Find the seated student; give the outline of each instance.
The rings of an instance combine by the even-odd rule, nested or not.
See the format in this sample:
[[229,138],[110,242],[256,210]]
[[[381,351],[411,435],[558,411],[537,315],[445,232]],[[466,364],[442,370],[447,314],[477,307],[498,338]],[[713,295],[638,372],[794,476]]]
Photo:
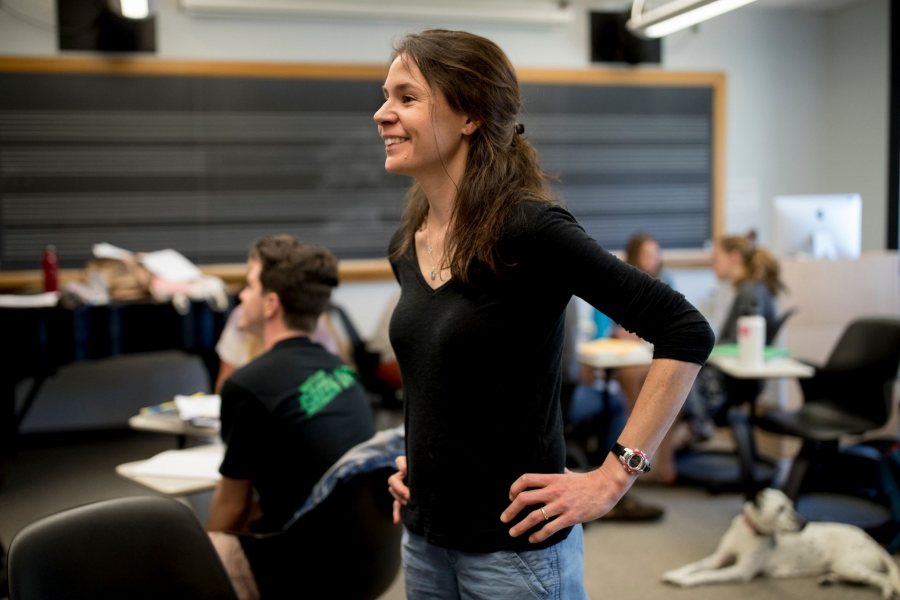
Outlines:
[[[220,363],[214,392],[219,393],[225,380],[238,368],[243,366],[263,352],[262,332],[256,325],[245,323],[242,306],[238,304],[231,312],[215,347]],[[339,356],[346,361],[347,353],[343,351],[334,332],[332,322],[324,311],[317,321],[316,329],[311,338],[319,343],[330,352]]]
[[302,243],[287,234],[262,238],[252,246],[248,260],[247,286],[241,293],[244,327],[255,326],[261,330],[265,353],[233,373],[222,386],[222,436],[227,448],[220,470],[222,477],[213,494],[207,528],[241,598],[256,598],[266,582],[256,582],[253,573],[254,556],[245,554],[239,539],[226,531],[278,532],[301,506],[318,480],[346,451],[375,434],[370,404],[352,369],[309,337],[320,315],[328,304],[332,288],[338,284],[337,258],[327,249]]
[[740,316],[759,315],[765,317],[767,329],[766,339],[771,339],[771,329],[775,324],[777,316],[777,295],[784,290],[785,286],[780,277],[780,266],[776,258],[768,250],[758,247],[752,238],[745,236],[726,236],[717,240],[713,247],[712,256],[712,267],[718,279],[729,282],[734,288],[735,295],[724,322],[717,332],[717,344],[737,342],[737,321]]
[[[777,259],[768,250],[758,247],[752,236],[731,235],[719,238],[712,248],[712,268],[717,278],[733,287],[733,295],[723,321],[716,331],[716,344],[737,343],[737,321],[742,316],[756,315],[763,316],[766,322],[766,340],[771,340],[777,320],[777,295],[785,289]],[[754,381],[726,380],[718,369],[703,367],[686,402],[686,409],[694,411],[693,417],[694,421],[710,420],[710,415],[718,413],[728,396],[727,381],[732,385],[759,385]]]

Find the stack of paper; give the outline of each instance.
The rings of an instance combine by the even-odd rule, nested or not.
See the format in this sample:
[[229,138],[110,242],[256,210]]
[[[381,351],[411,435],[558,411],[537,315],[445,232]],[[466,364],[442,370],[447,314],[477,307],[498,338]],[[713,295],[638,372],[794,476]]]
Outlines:
[[60,296],[59,292],[47,292],[36,294],[4,294],[0,295],[0,307],[7,308],[33,308],[52,307],[57,305]]
[[189,451],[179,450],[165,451],[156,455],[133,468],[131,474],[140,476],[219,480],[221,476],[218,470],[222,461],[224,449],[221,445],[213,451],[196,452],[193,448]]
[[215,427],[220,425],[220,410],[221,400],[219,395],[208,395],[198,394],[196,395],[176,395],[174,401],[179,415],[182,420],[189,422],[193,425],[199,427]]

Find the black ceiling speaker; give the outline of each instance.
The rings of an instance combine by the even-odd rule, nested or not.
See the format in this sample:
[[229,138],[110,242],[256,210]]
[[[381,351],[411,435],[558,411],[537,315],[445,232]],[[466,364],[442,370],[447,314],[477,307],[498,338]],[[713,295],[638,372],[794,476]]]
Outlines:
[[591,62],[603,62],[635,64],[644,63],[661,63],[661,41],[657,39],[646,39],[635,35],[626,28],[626,23],[630,16],[630,12],[590,12],[590,23]]
[[59,46],[60,50],[79,50],[109,52],[156,52],[156,16],[150,12],[142,18],[130,18],[126,16],[117,0],[56,0]]

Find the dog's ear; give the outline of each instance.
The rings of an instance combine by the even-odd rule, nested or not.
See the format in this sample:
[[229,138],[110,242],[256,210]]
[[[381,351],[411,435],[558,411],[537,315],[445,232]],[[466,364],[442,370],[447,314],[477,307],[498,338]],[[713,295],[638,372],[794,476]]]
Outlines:
[[762,491],[767,488],[767,484],[759,482],[755,482],[751,485],[745,490],[745,500],[753,503],[757,508],[759,505],[759,501],[758,499]]

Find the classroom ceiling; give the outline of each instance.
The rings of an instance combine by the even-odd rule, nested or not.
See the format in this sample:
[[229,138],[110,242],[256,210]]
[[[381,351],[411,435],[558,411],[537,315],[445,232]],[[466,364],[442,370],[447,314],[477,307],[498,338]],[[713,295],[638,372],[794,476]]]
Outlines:
[[758,0],[756,4],[761,8],[795,9],[800,10],[818,12],[826,12],[842,8],[859,2],[859,0]]
[[[795,10],[815,12],[826,12],[843,8],[861,1],[862,0],[758,0],[744,9],[766,9]],[[632,5],[631,0],[588,0],[587,5],[604,10],[619,10],[626,9]],[[668,0],[645,0],[645,6],[656,6],[663,4]]]

